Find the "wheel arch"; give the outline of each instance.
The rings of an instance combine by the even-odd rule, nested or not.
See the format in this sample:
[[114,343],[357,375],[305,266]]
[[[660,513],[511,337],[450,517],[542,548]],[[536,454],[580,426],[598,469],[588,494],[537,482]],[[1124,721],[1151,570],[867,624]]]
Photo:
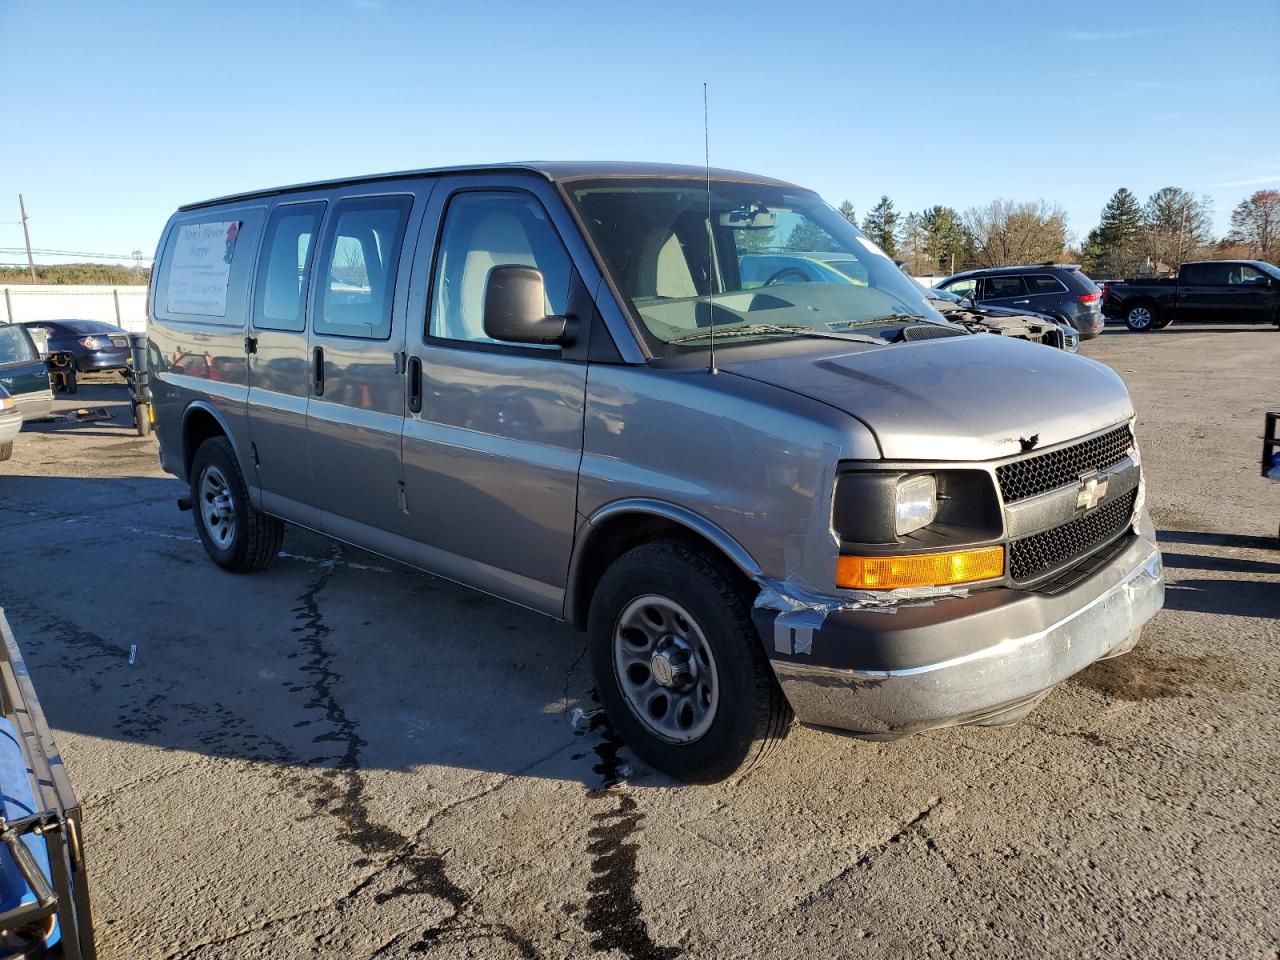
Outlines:
[[182,426],[182,455],[183,479],[189,479],[191,467],[196,451],[205,440],[218,436],[224,436],[231,445],[236,457],[240,460],[240,452],[236,449],[232,434],[221,414],[211,404],[198,400],[192,402],[183,413]]
[[613,502],[597,510],[581,529],[571,558],[565,601],[565,619],[578,629],[585,629],[590,602],[596,587],[608,566],[629,549],[657,540],[679,538],[694,542],[727,561],[729,568],[738,574],[739,584],[745,593],[753,593],[762,571],[750,553],[722,528],[700,515],[684,507],[658,500],[636,498]]

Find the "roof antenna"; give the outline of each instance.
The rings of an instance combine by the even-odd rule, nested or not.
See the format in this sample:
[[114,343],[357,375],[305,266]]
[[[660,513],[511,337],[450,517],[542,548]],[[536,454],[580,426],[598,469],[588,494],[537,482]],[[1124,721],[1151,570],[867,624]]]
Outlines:
[[706,175],[707,225],[708,238],[707,274],[708,292],[707,299],[709,310],[710,334],[709,363],[709,373],[715,375],[717,371],[715,356],[714,280],[714,231],[712,218],[711,173],[709,158],[709,126],[708,85],[704,80],[704,159]]

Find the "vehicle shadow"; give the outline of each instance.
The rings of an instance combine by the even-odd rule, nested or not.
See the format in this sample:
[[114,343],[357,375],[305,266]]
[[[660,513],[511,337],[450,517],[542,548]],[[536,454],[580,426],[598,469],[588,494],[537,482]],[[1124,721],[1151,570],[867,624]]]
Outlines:
[[1257,581],[1238,581],[1215,579],[1190,579],[1168,584],[1164,603],[1167,609],[1206,614],[1259,618],[1280,618],[1280,590],[1275,582]]
[[314,534],[291,528],[275,566],[257,575],[232,575],[212,565],[195,535],[190,515],[173,506],[182,484],[168,478],[86,478],[0,477],[0,539],[22,563],[4,575],[0,599],[52,726],[58,731],[295,768],[405,770],[426,764],[580,781],[593,789],[618,776],[618,742],[596,716],[584,637],[564,624]]
[[1157,530],[1157,540],[1161,543],[1174,543],[1258,549],[1280,549],[1280,539],[1237,534],[1195,531]]
[[1224,333],[1266,330],[1274,325],[1264,322],[1250,323],[1206,321],[1191,323],[1183,323],[1175,322],[1167,327],[1144,331],[1132,331],[1121,321],[1108,320],[1100,335],[1151,336],[1173,335],[1178,334],[1220,332]]
[[1184,554],[1164,552],[1161,557],[1166,568],[1253,574],[1280,574],[1280,563],[1261,561],[1232,557],[1222,557],[1200,554]]

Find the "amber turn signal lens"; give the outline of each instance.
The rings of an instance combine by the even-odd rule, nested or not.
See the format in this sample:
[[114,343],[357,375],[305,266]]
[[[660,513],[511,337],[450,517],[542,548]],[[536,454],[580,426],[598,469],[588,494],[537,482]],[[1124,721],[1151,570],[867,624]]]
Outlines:
[[838,587],[852,589],[885,590],[899,588],[958,584],[1001,577],[1004,571],[1004,547],[995,547],[947,553],[884,557],[839,556],[836,581]]

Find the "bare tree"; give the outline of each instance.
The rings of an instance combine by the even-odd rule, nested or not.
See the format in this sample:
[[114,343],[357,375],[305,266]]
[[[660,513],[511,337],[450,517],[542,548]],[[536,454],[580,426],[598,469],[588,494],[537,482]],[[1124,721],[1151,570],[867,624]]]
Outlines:
[[908,270],[913,276],[933,273],[937,268],[937,262],[928,255],[928,236],[921,213],[910,212],[902,220],[897,233],[897,256],[904,261]]
[[1184,189],[1170,186],[1162,188],[1151,195],[1144,208],[1147,236],[1147,255],[1149,268],[1156,272],[1174,270],[1182,263],[1195,258],[1202,249],[1212,241],[1211,226],[1212,205],[1208,197],[1197,197]]
[[1006,199],[997,199],[983,206],[970,208],[962,216],[963,226],[972,238],[974,259],[979,266],[995,266],[1039,263],[1058,259],[1066,245],[1066,214],[1062,208],[1044,201],[1018,202]]
[[1260,190],[1238,204],[1231,213],[1231,230],[1226,239],[1228,243],[1248,248],[1254,258],[1275,262],[1280,259],[1280,190]]

